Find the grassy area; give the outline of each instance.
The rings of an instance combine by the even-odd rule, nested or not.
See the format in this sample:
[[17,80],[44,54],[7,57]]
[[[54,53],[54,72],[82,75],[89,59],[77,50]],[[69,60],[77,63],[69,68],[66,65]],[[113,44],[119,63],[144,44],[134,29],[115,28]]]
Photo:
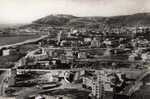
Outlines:
[[14,62],[15,62],[21,57],[18,55],[10,55],[8,56],[0,56],[0,68],[8,68],[13,67]]
[[20,42],[26,41],[26,40],[40,37],[40,35],[28,35],[24,36],[12,36],[4,37],[6,36],[0,37],[0,47],[1,45],[14,44]]
[[38,48],[38,45],[36,44],[24,44],[26,45],[22,45],[17,48],[17,52],[7,56],[0,56],[0,68],[9,68],[13,66],[14,62],[16,62],[25,55],[26,55],[29,50],[34,50]]
[[29,50],[30,51],[37,49],[39,46],[36,44],[24,44],[26,45],[22,45],[17,48],[19,48],[19,52],[22,54],[26,54]]
[[26,55],[27,51],[32,50],[34,50],[39,47],[35,44],[27,44],[25,45],[19,46],[18,49],[19,49],[17,53],[16,54],[12,54],[7,56],[0,56],[0,68],[9,68],[13,66],[14,62],[16,62],[22,57],[25,55]]

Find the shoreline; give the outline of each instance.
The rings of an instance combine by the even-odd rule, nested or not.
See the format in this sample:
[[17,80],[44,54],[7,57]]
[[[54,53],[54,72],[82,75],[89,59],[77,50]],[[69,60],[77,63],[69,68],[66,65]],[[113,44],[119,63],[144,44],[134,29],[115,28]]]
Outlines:
[[12,44],[0,45],[0,49],[5,48],[14,47],[12,46],[17,46],[30,43],[35,42],[36,42],[45,38],[49,36],[47,35],[41,35],[40,37],[31,39],[28,39],[24,41]]

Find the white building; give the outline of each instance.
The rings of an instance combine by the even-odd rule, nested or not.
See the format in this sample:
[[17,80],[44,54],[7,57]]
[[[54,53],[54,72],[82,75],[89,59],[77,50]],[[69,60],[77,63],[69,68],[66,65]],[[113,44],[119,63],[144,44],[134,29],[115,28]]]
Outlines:
[[3,56],[7,56],[10,55],[10,49],[7,49],[3,50]]

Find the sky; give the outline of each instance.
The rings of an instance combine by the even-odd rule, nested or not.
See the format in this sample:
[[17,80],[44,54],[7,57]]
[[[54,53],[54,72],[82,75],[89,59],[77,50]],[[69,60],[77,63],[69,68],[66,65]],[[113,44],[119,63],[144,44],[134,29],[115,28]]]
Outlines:
[[0,23],[29,23],[37,19],[48,15],[55,14],[69,14],[77,16],[109,16],[126,15],[130,14],[146,12],[150,12],[150,0],[0,0]]

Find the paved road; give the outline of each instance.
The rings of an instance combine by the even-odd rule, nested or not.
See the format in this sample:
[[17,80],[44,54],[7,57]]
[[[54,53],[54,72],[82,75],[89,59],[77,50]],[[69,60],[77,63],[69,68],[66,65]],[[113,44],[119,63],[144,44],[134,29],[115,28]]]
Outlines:
[[[33,72],[31,71],[36,72],[54,72],[61,71],[59,72],[70,71],[81,71],[85,70],[90,71],[97,71],[94,69],[82,69],[78,68],[80,69],[51,69],[53,70],[49,69],[17,69],[17,72],[29,72],[27,71],[31,72],[29,71]],[[0,70],[7,71],[9,72],[11,69],[6,69],[0,68]],[[99,71],[99,70],[98,69],[98,71]]]

